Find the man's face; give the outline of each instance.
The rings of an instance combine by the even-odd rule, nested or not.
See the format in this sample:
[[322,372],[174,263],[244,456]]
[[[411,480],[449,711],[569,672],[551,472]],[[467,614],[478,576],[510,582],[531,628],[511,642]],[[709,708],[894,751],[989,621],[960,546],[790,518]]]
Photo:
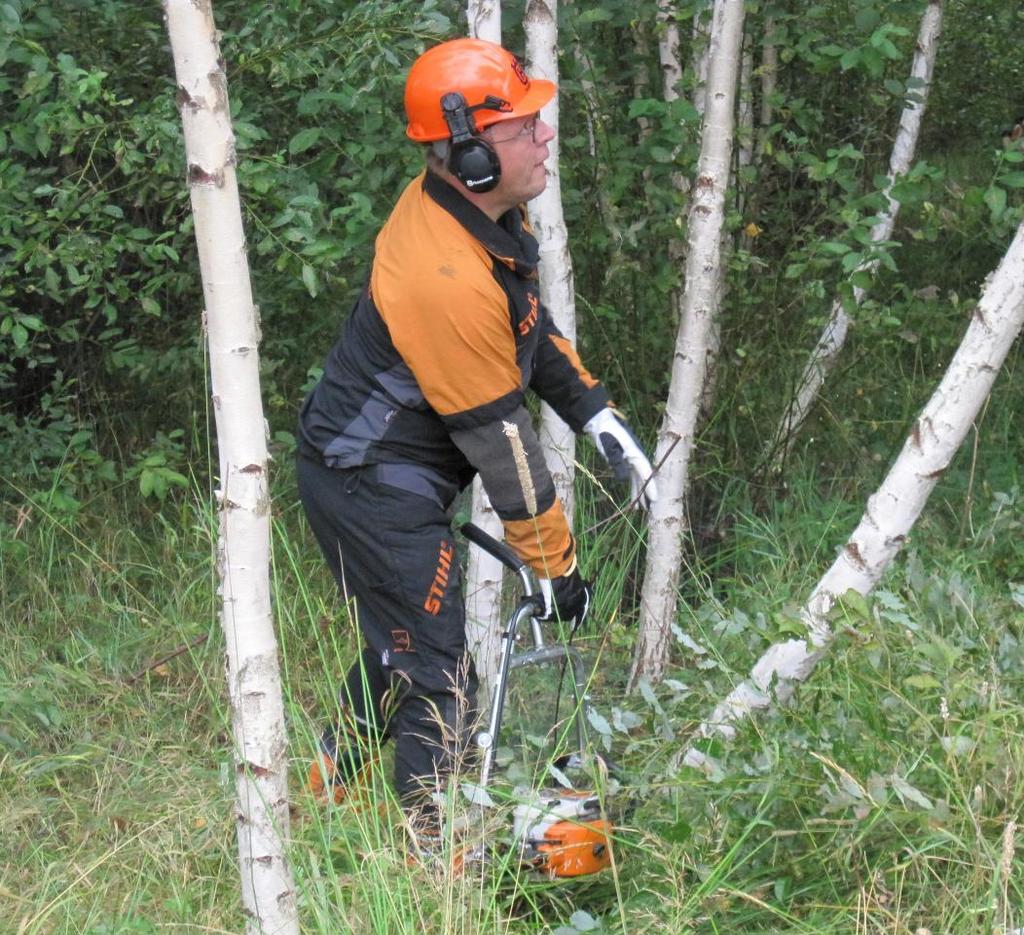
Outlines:
[[547,176],[544,164],[549,155],[548,143],[556,136],[553,129],[536,115],[502,121],[487,128],[482,134],[498,153],[501,165],[501,179],[494,193],[509,207],[528,201],[541,193],[547,185]]

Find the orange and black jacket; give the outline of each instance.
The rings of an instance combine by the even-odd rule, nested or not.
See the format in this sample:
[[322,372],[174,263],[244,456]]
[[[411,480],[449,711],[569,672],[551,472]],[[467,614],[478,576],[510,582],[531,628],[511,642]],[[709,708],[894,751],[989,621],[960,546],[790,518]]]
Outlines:
[[538,246],[518,209],[507,212],[496,224],[438,176],[428,171],[408,185],[378,236],[371,275],[325,365],[323,376],[303,404],[300,423],[300,449],[339,469],[377,463],[382,481],[427,495],[445,505],[478,472],[504,527],[508,542],[544,578],[569,572],[575,557],[574,544],[523,400],[527,387],[537,392],[575,431],[609,402],[606,391],[583,367],[572,345],[561,335],[539,299]]

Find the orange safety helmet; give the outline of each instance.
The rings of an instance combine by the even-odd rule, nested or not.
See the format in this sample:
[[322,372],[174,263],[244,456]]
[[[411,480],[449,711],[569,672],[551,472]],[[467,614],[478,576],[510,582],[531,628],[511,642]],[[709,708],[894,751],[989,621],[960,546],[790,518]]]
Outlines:
[[[550,80],[529,78],[516,56],[494,43],[480,39],[462,38],[442,43],[427,50],[412,65],[405,84],[405,108],[408,119],[407,136],[415,141],[426,143],[449,138],[451,134],[440,101],[445,94],[458,91],[463,97],[479,131],[493,123],[537,113],[554,95],[557,87]],[[485,107],[475,110],[488,97],[497,98],[504,106],[500,110]]]

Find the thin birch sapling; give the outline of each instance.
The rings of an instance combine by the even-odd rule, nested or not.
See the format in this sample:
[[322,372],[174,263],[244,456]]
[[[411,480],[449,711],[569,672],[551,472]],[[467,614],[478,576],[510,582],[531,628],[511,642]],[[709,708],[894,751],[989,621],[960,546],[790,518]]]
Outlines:
[[[1003,259],[988,280],[961,343],[937,388],[914,423],[901,451],[878,490],[868,499],[863,517],[834,562],[813,590],[800,615],[808,635],[803,639],[791,639],[772,645],[754,665],[748,678],[728,694],[699,726],[697,736],[734,738],[737,724],[775,701],[787,701],[797,684],[807,679],[833,638],[828,615],[840,597],[850,591],[867,596],[906,542],[933,489],[954,458],[989,395],[997,375],[1024,324],[1024,222]],[[683,763],[714,773],[715,761],[691,744],[683,756]]]
[[173,56],[188,168],[187,173],[202,280],[219,459],[219,532],[217,566],[220,579],[221,620],[226,646],[227,685],[232,714],[237,808],[237,836],[243,905],[247,933],[298,933],[296,893],[286,852],[289,830],[286,746],[287,741],[277,649],[270,599],[270,500],[267,477],[268,460],[258,367],[259,326],[252,297],[235,166],[235,148],[227,95],[227,86],[210,0],[164,0],[164,12]]
[[654,460],[659,466],[659,499],[651,508],[646,564],[641,596],[641,619],[630,682],[634,684],[641,675],[653,680],[661,678],[668,658],[668,636],[676,614],[683,541],[688,525],[685,508],[689,485],[689,466],[706,366],[708,343],[721,294],[721,253],[725,195],[730,169],[738,66],[744,16],[744,0],[716,0],[716,13],[721,24],[720,38],[712,43],[700,156],[690,204],[684,290],[680,302],[680,324],[674,353],[669,393]]
[[[943,0],[930,0],[922,18],[911,73],[913,97],[903,109],[891,156],[884,194],[886,206],[871,230],[871,243],[877,245],[891,239],[901,204],[892,195],[893,186],[911,167],[929,93],[943,17]],[[766,452],[773,472],[780,471],[799,431],[818,397],[844,346],[852,319],[838,296],[833,302],[829,319],[798,381],[796,391],[776,429]],[[873,273],[880,262],[875,258],[859,264],[852,274]],[[867,291],[861,285],[854,285],[853,304],[860,305]]]

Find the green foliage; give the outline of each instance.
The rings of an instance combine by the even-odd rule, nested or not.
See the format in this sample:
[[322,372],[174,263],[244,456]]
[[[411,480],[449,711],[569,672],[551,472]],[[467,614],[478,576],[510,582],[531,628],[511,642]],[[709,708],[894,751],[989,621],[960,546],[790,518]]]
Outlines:
[[[135,464],[155,433],[190,429],[204,390],[205,362],[199,345],[202,302],[185,184],[180,123],[174,104],[172,69],[158,8],[116,1],[95,9],[77,4],[56,8],[9,0],[0,19],[0,105],[10,118],[0,133],[0,258],[7,274],[0,286],[0,417],[10,429],[0,454],[4,476],[43,486],[52,471],[71,503],[97,474],[66,469],[83,452],[81,432],[88,433],[93,464]],[[296,378],[311,362],[299,356],[328,319],[336,319],[358,286],[372,237],[399,186],[417,169],[415,151],[394,159],[380,158],[381,141],[401,126],[401,83],[407,61],[450,26],[435,4],[354,3],[342,5],[324,3],[278,3],[252,10],[237,2],[217,5],[229,69],[240,176],[252,244],[253,277],[264,327],[263,371],[271,418],[290,427],[296,403]],[[182,478],[155,462],[124,475],[160,498]]]

